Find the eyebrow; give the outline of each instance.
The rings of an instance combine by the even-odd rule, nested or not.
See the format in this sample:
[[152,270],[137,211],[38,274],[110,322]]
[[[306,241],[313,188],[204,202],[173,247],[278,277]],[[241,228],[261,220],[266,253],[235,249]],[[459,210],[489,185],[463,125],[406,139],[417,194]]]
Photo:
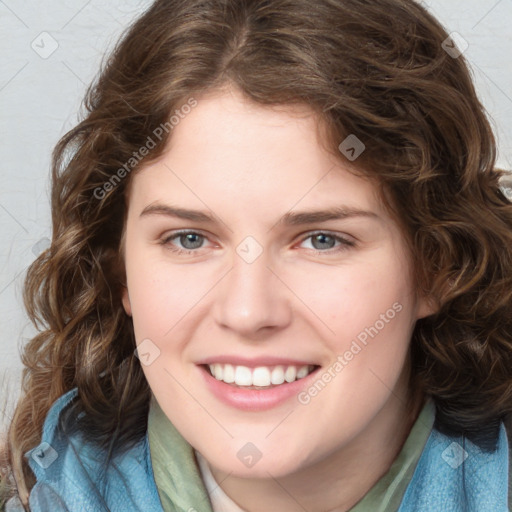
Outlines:
[[[335,207],[323,210],[288,212],[281,217],[275,225],[295,226],[316,223],[326,222],[332,220],[340,220],[355,217],[363,217],[379,219],[378,215],[373,212],[350,207]],[[211,214],[204,211],[186,209],[158,203],[154,203],[144,208],[139,217],[154,215],[162,215],[192,221],[212,224],[216,222],[215,218]]]

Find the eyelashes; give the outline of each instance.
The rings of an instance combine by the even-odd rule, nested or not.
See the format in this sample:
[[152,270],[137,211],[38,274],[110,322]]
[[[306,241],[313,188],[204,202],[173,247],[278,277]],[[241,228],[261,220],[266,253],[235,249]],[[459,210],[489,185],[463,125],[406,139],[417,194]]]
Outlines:
[[324,251],[313,247],[313,250],[317,252],[329,252],[334,250],[334,252],[342,251],[355,246],[355,242],[341,236],[328,232],[320,231],[315,232],[307,234],[303,239],[302,237],[302,242],[309,239],[313,239],[315,242],[319,242],[319,239],[321,239],[320,243],[325,243],[325,239],[329,239],[335,242],[337,242],[340,244],[335,248],[329,248],[328,247],[329,251]]
[[[307,249],[317,254],[337,254],[347,250],[355,246],[355,242],[337,234],[327,231],[317,231],[308,233],[302,237],[299,243],[301,244],[310,239],[312,240],[312,248]],[[204,249],[202,242],[209,239],[206,236],[198,232],[189,230],[190,231],[176,231],[164,237],[159,243],[167,249],[176,254],[181,255],[192,255],[199,254],[201,249]],[[332,242],[339,244],[332,247],[323,248],[314,247],[314,244],[329,244]],[[176,246],[173,240],[178,240],[182,248]],[[192,247],[186,247],[189,243]]]
[[[177,232],[166,237],[161,243],[166,246],[174,252],[181,253],[186,253],[188,254],[194,252],[198,252],[194,249],[198,249],[198,247],[194,247],[193,249],[188,248],[182,249],[174,247],[171,241],[177,238],[181,241],[186,240],[191,241],[187,238],[192,235],[193,236],[199,237],[200,240],[205,240],[206,238],[205,236],[195,232],[191,231],[185,231],[181,232]],[[193,241],[191,245],[194,245]]]

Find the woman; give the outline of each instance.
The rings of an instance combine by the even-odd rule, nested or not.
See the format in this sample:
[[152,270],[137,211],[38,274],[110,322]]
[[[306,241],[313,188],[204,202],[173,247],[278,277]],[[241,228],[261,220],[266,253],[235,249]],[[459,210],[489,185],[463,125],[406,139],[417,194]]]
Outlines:
[[227,1],[158,1],[129,29],[86,97],[88,116],[59,142],[54,154],[52,201],[53,245],[30,267],[25,290],[27,310],[42,331],[24,349],[24,393],[10,428],[7,454],[18,502],[31,510],[342,511],[507,510],[509,456],[505,420],[512,410],[512,207],[498,186],[502,174],[494,169],[496,144],[462,56],[445,50],[448,34],[423,8],[411,1]]

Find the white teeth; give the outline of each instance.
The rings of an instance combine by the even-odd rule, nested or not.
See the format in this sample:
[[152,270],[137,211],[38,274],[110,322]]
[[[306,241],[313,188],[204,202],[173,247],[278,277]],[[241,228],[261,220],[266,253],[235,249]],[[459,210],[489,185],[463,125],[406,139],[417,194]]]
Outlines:
[[233,366],[229,364],[225,364],[224,367],[223,381],[227,383],[231,383],[235,382],[235,370]]
[[296,376],[298,380],[307,376],[309,372],[309,367],[307,366],[303,366],[297,371],[297,375]]
[[306,365],[301,367],[291,366],[260,367],[252,368],[244,366],[236,366],[229,364],[217,364],[209,365],[210,371],[217,380],[221,380],[229,384],[235,384],[238,386],[245,386],[268,387],[272,385],[280,385],[285,382],[290,383],[307,376],[315,367],[311,365]]
[[271,379],[271,383],[274,385],[279,385],[285,382],[285,375],[283,366],[277,366],[272,370]]
[[223,378],[223,369],[222,365],[218,364],[215,364],[214,367],[214,375],[217,380],[222,380]]
[[296,380],[297,374],[297,369],[293,366],[289,366],[286,370],[285,374],[285,378],[286,382],[290,383]]
[[252,385],[257,386],[269,386],[271,383],[271,378],[269,369],[265,367],[258,367],[253,370],[252,379]]
[[252,374],[250,368],[243,366],[235,366],[235,383],[240,386],[249,386],[253,385],[252,380]]

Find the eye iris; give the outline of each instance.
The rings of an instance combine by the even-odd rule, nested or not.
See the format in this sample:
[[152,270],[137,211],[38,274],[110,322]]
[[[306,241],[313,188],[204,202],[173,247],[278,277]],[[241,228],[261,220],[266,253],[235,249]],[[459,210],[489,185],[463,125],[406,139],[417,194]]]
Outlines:
[[[333,248],[335,240],[332,236],[324,234],[313,235],[313,246],[317,249]],[[327,248],[325,245],[321,245],[319,248],[316,244],[318,241],[320,244],[327,244]]]
[[[193,233],[187,233],[189,234],[184,234],[180,236],[180,243],[187,249],[193,249],[198,248],[201,246],[202,238],[201,236]],[[189,241],[192,245],[193,246],[188,245]]]

